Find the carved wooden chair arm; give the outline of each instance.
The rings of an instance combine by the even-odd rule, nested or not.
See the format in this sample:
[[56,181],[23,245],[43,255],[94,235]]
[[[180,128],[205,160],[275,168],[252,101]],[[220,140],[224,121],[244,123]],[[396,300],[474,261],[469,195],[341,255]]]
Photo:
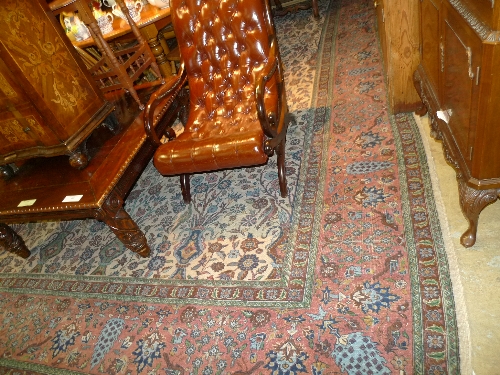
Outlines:
[[[286,101],[286,94],[284,90],[282,68],[275,35],[271,35],[269,57],[263,69],[258,74],[256,78],[256,86],[255,91],[258,116],[264,133],[270,138],[272,138],[272,149],[276,145],[280,143],[283,138],[286,134],[288,121],[284,121],[288,111]],[[267,115],[264,98],[265,92],[265,85],[275,74],[278,94],[278,114],[272,113]]]
[[[167,78],[162,86],[152,94],[146,106],[144,113],[144,125],[146,134],[151,142],[158,146],[162,144],[160,138],[156,133],[155,128],[163,113],[171,104],[179,92],[186,81],[187,78],[184,67],[184,63],[181,63],[178,75]],[[157,108],[160,104],[164,107],[160,112],[155,114],[157,112]]]

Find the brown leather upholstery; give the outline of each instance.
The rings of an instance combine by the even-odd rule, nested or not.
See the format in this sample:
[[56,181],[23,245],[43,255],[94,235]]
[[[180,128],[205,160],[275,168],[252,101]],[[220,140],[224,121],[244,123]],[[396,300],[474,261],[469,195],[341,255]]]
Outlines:
[[[184,132],[178,138],[159,147],[154,158],[154,164],[162,175],[175,175],[262,164],[276,150],[280,155],[284,149],[285,133],[289,121],[282,79],[281,64],[268,4],[263,0],[171,0],[172,20],[189,85],[190,99],[189,115]],[[260,115],[257,89],[261,82]],[[276,138],[276,143],[268,142],[272,138]],[[282,195],[286,193],[286,187],[282,188]],[[281,166],[284,173],[284,159]]]

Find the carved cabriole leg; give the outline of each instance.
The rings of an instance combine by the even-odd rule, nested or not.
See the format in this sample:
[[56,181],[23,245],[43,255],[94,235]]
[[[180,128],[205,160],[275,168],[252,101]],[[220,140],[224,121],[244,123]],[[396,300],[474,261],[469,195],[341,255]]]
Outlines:
[[26,259],[31,255],[30,251],[27,248],[22,238],[13,230],[7,224],[0,223],[0,247],[2,247],[7,251]]
[[462,235],[460,240],[462,245],[465,247],[470,247],[474,245],[476,241],[476,235],[479,216],[482,210],[488,205],[496,201],[499,193],[498,189],[478,190],[470,188],[458,172],[457,174],[457,178],[459,190],[459,198],[462,211],[469,223],[469,227]]
[[123,208],[123,199],[113,190],[108,197],[101,208],[97,212],[95,216],[99,220],[107,224],[121,242],[129,249],[143,257],[149,256],[150,250],[146,238],[137,225]]

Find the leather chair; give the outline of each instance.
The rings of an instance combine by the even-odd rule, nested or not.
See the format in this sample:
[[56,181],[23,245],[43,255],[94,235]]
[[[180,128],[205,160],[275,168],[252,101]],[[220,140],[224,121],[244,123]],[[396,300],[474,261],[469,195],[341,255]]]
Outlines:
[[186,203],[190,202],[189,174],[224,169],[265,164],[270,156],[276,153],[281,197],[287,196],[284,158],[286,131],[293,118],[288,112],[283,77],[283,71],[273,22],[269,5],[266,0],[171,0],[172,21],[180,50],[181,64],[176,82],[169,81],[153,94],[145,110],[145,127],[148,134],[155,143],[160,144],[160,140],[151,129],[158,120],[154,114],[161,99],[173,90],[173,85],[183,82],[180,77],[187,76],[189,87],[189,112],[184,131],[176,139],[159,146],[154,157],[154,165],[162,175],[180,175],[183,198]]

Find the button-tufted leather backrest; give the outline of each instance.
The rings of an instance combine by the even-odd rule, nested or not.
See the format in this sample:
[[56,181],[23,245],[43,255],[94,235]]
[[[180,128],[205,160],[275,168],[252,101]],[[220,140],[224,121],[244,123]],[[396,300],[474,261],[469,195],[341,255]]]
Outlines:
[[[191,115],[197,117],[194,122],[200,124],[201,120],[199,111],[203,111],[205,116],[218,123],[239,113],[244,114],[255,112],[254,85],[254,70],[262,68],[269,50],[269,31],[273,26],[266,24],[264,0],[171,0],[171,8],[174,28],[179,45],[181,56],[185,64],[190,89],[191,111]],[[271,103],[269,110],[275,111],[277,103],[275,84],[275,80],[271,78],[266,87],[266,101]]]

